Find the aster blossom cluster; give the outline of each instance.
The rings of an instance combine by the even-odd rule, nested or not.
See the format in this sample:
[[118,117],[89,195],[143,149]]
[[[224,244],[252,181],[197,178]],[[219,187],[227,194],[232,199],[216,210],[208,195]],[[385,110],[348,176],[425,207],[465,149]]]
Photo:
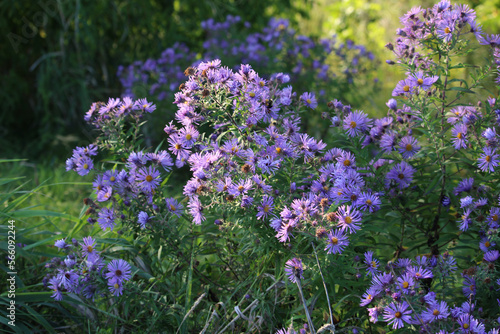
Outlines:
[[44,278],[43,283],[45,287],[53,291],[52,297],[57,301],[63,300],[64,293],[73,293],[93,301],[97,299],[111,295],[116,296],[122,295],[124,290],[124,285],[131,277],[132,269],[129,263],[121,259],[107,261],[98,250],[99,245],[94,237],[88,236],[79,241],[75,239],[68,243],[63,239],[57,240],[54,245],[61,251],[64,251],[67,255],[63,258],[56,257],[50,262],[46,264],[46,268],[53,271]]

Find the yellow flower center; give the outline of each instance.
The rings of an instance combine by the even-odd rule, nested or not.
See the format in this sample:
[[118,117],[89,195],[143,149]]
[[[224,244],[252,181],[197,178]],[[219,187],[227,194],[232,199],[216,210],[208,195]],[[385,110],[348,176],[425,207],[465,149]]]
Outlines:
[[309,104],[311,104],[311,99],[307,99],[306,102]]
[[150,175],[147,175],[145,179],[147,182],[151,182],[153,179],[154,178]]
[[368,205],[371,205],[372,203],[373,202],[369,199],[367,199],[365,203]]
[[266,213],[268,213],[270,209],[271,208],[267,205],[266,204],[263,208],[263,211]]
[[407,144],[405,148],[407,152],[408,151],[411,151],[413,148],[411,144]]
[[93,249],[91,245],[88,245],[87,248],[88,253],[90,253],[94,250]]
[[255,98],[255,93],[254,92],[250,92],[249,95],[249,96],[253,98],[254,96]]
[[348,216],[344,218],[345,223],[347,224],[351,224],[352,222],[352,218],[349,216]]
[[89,167],[89,165],[85,163],[83,166],[84,169],[88,169]]
[[423,84],[423,79],[419,78],[417,81],[418,84],[421,85]]
[[375,268],[377,265],[375,261],[371,261],[371,267]]
[[117,179],[113,176],[111,176],[110,179],[111,182],[113,182]]
[[469,324],[467,323],[465,323],[461,326],[465,329],[468,329],[469,328]]
[[447,34],[451,33],[451,31],[449,27],[446,27],[444,30],[445,33]]
[[357,123],[355,121],[351,121],[350,126],[350,127],[354,129],[355,127],[356,129]]
[[176,207],[172,204],[171,203],[170,208],[173,212],[174,211],[176,210]]
[[242,192],[244,189],[244,187],[243,186],[239,186],[238,189],[238,191]]
[[459,132],[456,137],[459,139],[462,139],[463,138],[463,134],[460,132]]
[[176,145],[175,143],[175,149],[178,150],[181,148],[181,145],[177,143]]
[[190,140],[192,138],[191,134],[187,133],[185,136],[186,140]]
[[395,317],[397,318],[401,318],[402,317],[402,313],[398,311],[395,313]]
[[261,87],[264,87],[265,84],[264,81],[260,81],[259,84]]
[[499,218],[497,214],[495,214],[492,216],[492,220],[494,221],[498,221]]
[[485,157],[485,160],[488,162],[492,161],[491,160],[491,155],[490,157],[489,155]]
[[331,243],[335,245],[338,243],[338,238],[334,237],[331,238]]
[[345,161],[344,159],[343,165],[347,167],[351,165],[351,164],[350,160],[346,159]]
[[405,174],[402,173],[398,174],[398,178],[402,180],[403,178],[404,180],[404,175]]
[[282,152],[282,148],[278,147],[276,147],[276,153],[279,154]]
[[114,286],[115,289],[118,289],[119,288],[119,284],[117,283],[115,283]]
[[238,152],[238,148],[236,147],[232,147],[231,151],[234,153]]
[[489,241],[487,241],[484,243],[485,247],[490,247],[490,245],[491,245]]
[[438,316],[440,314],[439,310],[435,309],[433,312],[434,317],[435,316]]
[[405,290],[406,289],[409,287],[409,282],[405,282],[407,281],[403,282],[402,286]]
[[403,88],[404,93],[405,92],[409,92],[410,88],[410,86],[409,85],[405,85]]

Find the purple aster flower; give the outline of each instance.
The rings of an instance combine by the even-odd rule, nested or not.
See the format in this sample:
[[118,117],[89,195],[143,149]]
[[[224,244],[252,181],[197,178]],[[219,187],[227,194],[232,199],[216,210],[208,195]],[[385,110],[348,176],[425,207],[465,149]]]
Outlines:
[[391,98],[386,104],[391,110],[396,111],[397,109],[397,102],[396,100]]
[[408,79],[412,81],[412,82],[415,87],[419,87],[424,90],[428,90],[439,78],[439,76],[425,77],[424,78],[424,73],[420,70],[418,73],[411,75]]
[[484,252],[488,252],[490,247],[492,247],[496,245],[496,243],[490,240],[492,239],[486,237],[484,238],[482,238],[479,245],[480,249]]
[[171,135],[168,140],[169,144],[169,148],[168,148],[172,153],[172,154],[176,155],[177,159],[188,159],[190,154],[190,153],[187,148],[188,148],[185,139],[178,134],[174,134],[176,135]]
[[264,195],[261,203],[258,207],[257,219],[263,219],[261,218],[267,219],[268,215],[272,213],[274,209],[274,198],[270,196],[266,195]]
[[472,178],[469,178],[461,180],[455,189],[454,190],[454,195],[456,196],[460,194],[462,192],[470,192],[472,189],[474,183],[474,179]]
[[119,105],[121,102],[119,98],[113,99],[114,98],[109,98],[108,103],[100,108],[99,113],[101,115],[108,113]]
[[174,164],[174,163],[171,157],[167,151],[163,150],[156,153],[149,153],[148,156],[149,160],[159,166],[163,167],[165,171],[169,172]]
[[415,138],[411,136],[406,136],[401,139],[401,140],[399,144],[399,151],[402,155],[404,159],[409,159],[419,151],[421,147],[420,146]]
[[486,171],[493,172],[494,172],[495,167],[497,167],[499,162],[499,158],[498,160],[499,155],[497,154],[496,153],[496,149],[489,147],[484,147],[483,150],[485,152],[481,154],[480,158],[478,158],[478,165],[482,172]]
[[373,257],[373,251],[368,251],[364,253],[365,259],[364,263],[367,265],[367,272],[366,274],[367,276],[371,274],[372,275],[378,274],[380,272],[378,269],[379,264],[379,260],[374,258]]
[[180,138],[184,140],[184,142],[186,145],[186,147],[191,147],[197,140],[199,136],[199,133],[192,125],[188,125],[180,130],[178,133]]
[[422,279],[431,278],[433,277],[433,273],[430,270],[422,268],[421,266],[417,267],[416,266],[412,266],[408,268],[408,273],[413,276],[412,277],[418,281],[418,280]]
[[304,100],[305,105],[311,108],[311,109],[315,109],[318,105],[316,98],[314,94],[315,93],[313,93],[306,92],[302,94],[300,98],[303,102]]
[[370,124],[370,120],[366,114],[359,110],[355,110],[347,115],[344,119],[343,123],[343,127],[346,131],[349,136],[355,137],[367,131],[368,127]]
[[297,258],[291,258],[293,259],[287,261],[285,265],[285,272],[289,279],[292,283],[296,283],[298,278],[299,279],[304,279],[303,275],[303,267],[301,259]]
[[475,296],[476,292],[476,282],[474,278],[469,276],[463,276],[464,278],[462,290],[465,297],[468,298],[472,296]]
[[252,186],[252,181],[248,179],[243,179],[239,181],[239,182],[228,187],[228,193],[232,195],[237,197],[238,196],[245,194],[250,190],[252,189],[253,185]]
[[447,43],[450,42],[453,36],[453,33],[455,29],[455,21],[453,20],[447,19],[449,20],[444,19],[446,20],[441,20],[437,22],[436,29],[437,36],[445,42]]
[[488,262],[493,262],[497,260],[500,256],[500,252],[497,250],[491,250],[493,251],[489,251],[484,254],[484,260]]
[[137,180],[142,191],[146,193],[150,193],[157,188],[160,183],[160,172],[151,166],[148,168],[144,167],[139,170],[136,176],[136,180]]
[[342,232],[346,231],[349,233],[354,233],[360,229],[360,222],[362,217],[361,213],[352,207],[343,205],[343,206],[339,207],[336,213],[336,217],[338,218],[338,224]]
[[105,229],[109,228],[113,231],[115,218],[114,210],[113,208],[109,209],[110,208],[104,208],[99,212],[97,221],[102,229],[103,230],[107,230]]
[[70,247],[65,241],[65,239],[60,239],[62,240],[57,240],[54,244],[54,246],[58,247],[60,249],[68,249]]
[[380,148],[386,153],[391,153],[394,148],[396,140],[396,133],[395,133],[391,131],[390,132],[384,133],[381,138],[380,141]]
[[454,148],[458,150],[462,148],[467,148],[467,143],[468,141],[466,137],[467,131],[467,127],[465,124],[461,123],[457,123],[452,129],[451,131],[452,135],[452,141],[454,145]]
[[332,230],[328,235],[328,243],[325,249],[326,252],[327,250],[327,254],[340,254],[345,250],[343,249],[349,245],[349,241],[346,235],[340,230],[336,230],[334,231]]
[[408,294],[410,293],[411,289],[411,288],[415,286],[415,282],[411,274],[407,273],[405,273],[405,274],[397,279],[397,286],[403,293]]
[[359,198],[358,203],[360,205],[360,209],[365,211],[374,212],[380,209],[381,201],[377,195],[365,192],[362,192]]
[[496,207],[492,207],[490,210],[488,217],[489,227],[493,229],[499,228],[498,227],[498,223],[500,215],[500,208]]
[[60,282],[58,278],[54,277],[52,277],[49,281],[49,288],[54,291],[51,297],[55,299],[53,300],[60,301],[63,299],[63,295],[61,290],[60,287]]
[[91,158],[87,156],[83,156],[75,160],[75,169],[79,175],[83,176],[88,174],[93,168],[94,167],[93,162]]
[[404,161],[395,165],[394,168],[389,171],[386,176],[386,186],[390,186],[393,182],[399,189],[403,189],[409,186],[412,181],[412,179],[415,169],[410,165]]
[[360,304],[360,306],[365,306],[371,303],[371,302],[380,292],[381,291],[373,287],[370,287],[363,295]]
[[500,47],[500,34],[493,35],[495,34],[487,35],[488,34],[485,35],[480,37],[479,42],[479,44],[484,45],[489,45],[493,47]]
[[405,301],[402,303],[395,303],[393,302],[384,309],[384,315],[383,317],[386,322],[393,325],[393,329],[398,329],[404,327],[404,323],[410,323],[411,319],[410,314],[413,312],[409,309],[409,305]]
[[176,199],[172,198],[167,198],[165,199],[166,203],[166,206],[167,210],[178,217],[179,217],[182,215],[183,211],[183,205],[179,203]]
[[381,313],[382,313],[383,309],[382,307],[376,306],[378,307],[368,308],[369,317],[370,322],[375,323],[378,321],[378,318]]
[[138,221],[137,221],[141,228],[142,229],[144,229],[145,228],[147,223],[154,217],[149,217],[147,213],[143,211],[140,211],[138,215]]
[[280,226],[277,232],[276,237],[281,242],[286,242],[290,239],[291,233],[296,224],[295,223],[294,221],[290,221],[283,224],[283,222]]
[[194,196],[189,199],[188,208],[189,206],[189,213],[193,216],[193,220],[196,225],[200,225],[202,221],[206,220],[205,216],[202,214],[203,208],[203,207],[197,196]]
[[351,152],[343,151],[339,154],[341,155],[336,159],[339,164],[347,168],[351,168],[356,166],[355,157]]
[[392,96],[398,96],[405,95],[407,96],[413,94],[413,91],[415,87],[415,83],[410,79],[406,79],[399,81],[392,93]]
[[93,262],[95,258],[99,256],[96,250],[95,249],[96,245],[96,241],[90,236],[83,238],[82,252],[84,256],[86,256],[88,260]]
[[145,166],[147,162],[149,159],[147,155],[146,155],[141,151],[139,152],[132,152],[129,156],[127,160],[127,166],[131,171],[135,171],[138,168]]
[[424,322],[429,323],[436,321],[445,319],[450,315],[448,307],[445,301],[437,302],[438,301],[435,302],[430,304],[428,308],[423,312],[422,312],[421,316]]
[[115,278],[112,278],[108,280],[108,288],[111,293],[115,296],[119,296],[122,295],[123,291],[123,284],[119,279]]
[[144,99],[137,100],[134,105],[135,108],[139,110],[141,110],[145,112],[152,113],[156,108],[156,107],[153,103],[149,102],[148,102],[146,98],[142,98]]
[[108,280],[112,280],[114,279],[121,283],[130,279],[131,277],[131,267],[129,263],[121,259],[114,259],[108,264],[107,269],[108,271],[105,276]]

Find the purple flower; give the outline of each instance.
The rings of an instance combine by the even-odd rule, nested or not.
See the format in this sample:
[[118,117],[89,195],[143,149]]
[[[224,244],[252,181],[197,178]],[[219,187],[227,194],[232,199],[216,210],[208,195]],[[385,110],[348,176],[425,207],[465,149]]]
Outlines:
[[123,283],[119,280],[116,278],[112,278],[108,280],[108,288],[110,291],[114,296],[118,296],[122,295],[123,291]]
[[424,78],[424,74],[421,70],[417,73],[412,75],[408,78],[412,82],[414,86],[419,87],[424,90],[428,90],[439,78],[439,76],[425,77]]
[[415,138],[411,136],[406,136],[401,139],[401,140],[399,144],[399,151],[402,155],[404,159],[409,159],[419,151],[421,147],[420,146]]
[[376,211],[380,209],[381,199],[380,201],[379,197],[373,194],[365,192],[362,192],[357,203],[360,207],[361,210],[363,210],[371,212],[371,213]]
[[388,306],[384,309],[384,317],[383,315],[384,320],[388,322],[389,325],[392,324],[394,329],[398,329],[404,327],[404,323],[410,323],[411,319],[410,314],[413,312],[409,309],[409,305],[404,300],[403,303],[395,303],[393,302]]
[[142,98],[144,99],[137,100],[134,105],[135,108],[139,110],[141,110],[145,112],[152,113],[156,108],[156,107],[153,103],[149,102],[148,102],[146,98]]
[[465,297],[468,298],[476,295],[476,282],[474,278],[473,277],[465,276],[464,277],[464,278],[462,290]]
[[451,131],[452,135],[452,141],[454,145],[454,148],[458,150],[462,148],[467,148],[467,143],[468,141],[466,137],[467,131],[467,127],[465,124],[461,123],[457,123],[453,128]]
[[412,181],[412,179],[415,169],[410,165],[404,161],[395,165],[394,168],[389,171],[386,176],[386,186],[390,186],[393,182],[399,189],[403,189],[409,186]]
[[410,79],[405,79],[400,81],[399,81],[392,93],[392,96],[408,95],[412,95],[415,85],[415,83]]
[[271,214],[274,209],[274,201],[273,197],[266,195],[264,195],[264,196],[261,203],[258,207],[257,219],[267,218],[269,214]]
[[367,271],[366,275],[368,276],[369,274],[374,275],[379,273],[380,272],[378,269],[379,264],[379,260],[373,258],[373,251],[369,251],[365,253],[364,252],[365,260],[366,261],[364,261],[367,266]]
[[328,235],[328,243],[325,249],[326,252],[327,250],[327,254],[336,254],[336,253],[340,254],[345,250],[343,249],[349,245],[349,241],[347,237],[341,230],[337,230],[333,231],[333,229]]
[[114,259],[108,264],[107,269],[109,271],[105,275],[108,280],[112,280],[114,279],[121,283],[124,281],[129,280],[131,277],[131,267],[129,263],[121,259]]
[[472,189],[474,183],[474,179],[472,178],[469,178],[461,180],[455,189],[454,190],[454,195],[456,196],[460,194],[462,192],[470,192]]
[[96,245],[96,241],[90,236],[83,238],[82,253],[87,257],[89,261],[94,262],[95,258],[99,256],[95,249]]
[[494,172],[494,168],[498,166],[499,160],[498,158],[499,156],[494,148],[488,147],[484,147],[483,149],[484,153],[481,154],[480,158],[478,158],[478,165],[482,172],[486,171],[493,172]]
[[355,137],[365,132],[368,128],[370,120],[366,114],[359,110],[355,110],[347,115],[344,119],[343,123],[343,127],[346,131],[349,136]]
[[408,272],[414,279],[418,280],[422,279],[431,278],[433,277],[433,273],[430,270],[422,268],[421,266],[417,267],[416,266],[412,266],[408,268]]
[[484,254],[484,260],[488,262],[493,262],[497,260],[500,256],[500,252],[497,250],[491,250],[493,251],[488,251],[488,252]]
[[54,244],[54,246],[58,247],[60,249],[68,249],[69,247],[69,246],[65,241],[65,239],[60,239],[62,240],[57,240]]
[[143,211],[140,211],[138,215],[138,224],[140,225],[141,229],[143,229],[145,228],[147,223],[149,222],[151,218],[155,218],[153,217],[149,217],[147,213]]
[[405,273],[405,274],[397,279],[397,286],[403,293],[408,294],[410,293],[411,288],[415,286],[415,282],[413,278],[410,273]]
[[352,207],[343,205],[343,206],[339,207],[336,213],[336,217],[339,219],[338,224],[342,232],[346,231],[346,229],[348,233],[354,233],[361,228],[359,222],[361,221],[362,215],[361,213]]
[[109,209],[110,208],[104,208],[99,212],[97,221],[102,229],[103,230],[109,228],[113,231],[115,218],[114,210],[113,208]]
[[203,209],[203,207],[197,196],[194,196],[189,199],[189,201],[188,205],[190,214],[193,216],[194,222],[196,225],[200,225],[202,221],[206,220],[206,219],[202,213]]
[[438,301],[431,303],[429,307],[421,314],[423,321],[427,323],[432,323],[430,322],[446,319],[450,314],[448,308],[448,307],[445,301],[437,302]]
[[236,197],[246,193],[250,190],[252,189],[252,181],[248,179],[246,180],[243,179],[239,181],[239,182],[228,187],[228,191],[230,195],[236,196]]
[[160,172],[151,166],[148,168],[144,167],[139,170],[136,176],[136,180],[139,181],[139,185],[142,191],[146,193],[150,193],[157,188],[160,183]]
[[56,301],[60,301],[63,299],[63,295],[61,290],[60,287],[60,282],[57,277],[52,277],[49,281],[49,288],[54,291],[51,297],[55,299]]
[[314,94],[315,93],[313,93],[306,92],[302,94],[300,98],[303,102],[304,100],[305,105],[311,108],[311,109],[315,109],[318,105],[316,98]]
[[303,275],[303,267],[301,259],[297,258],[291,258],[293,259],[287,261],[285,265],[285,272],[289,279],[292,283],[296,283],[298,278],[299,279],[304,279]]
[[178,217],[179,217],[182,215],[183,211],[182,212],[183,206],[183,205],[179,203],[176,199],[172,198],[167,198],[165,199],[166,203],[166,206],[167,210]]
[[75,169],[79,175],[83,176],[88,174],[93,168],[93,162],[91,158],[87,156],[83,156],[76,159],[75,164]]

